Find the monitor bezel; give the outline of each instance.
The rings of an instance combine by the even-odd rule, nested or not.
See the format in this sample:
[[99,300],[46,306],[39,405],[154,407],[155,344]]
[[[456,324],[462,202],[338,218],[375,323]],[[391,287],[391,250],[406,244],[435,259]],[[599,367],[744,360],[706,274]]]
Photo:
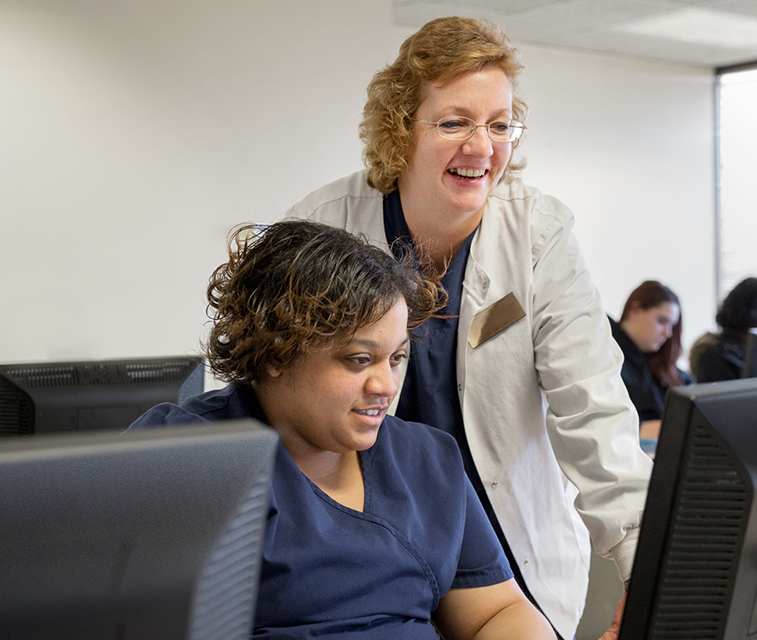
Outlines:
[[[707,428],[715,442],[721,443],[725,453],[733,456],[727,460],[749,484],[749,496],[737,536],[739,545],[727,576],[727,599],[721,612],[720,626],[710,638],[746,637],[723,635],[744,626],[744,615],[732,616],[731,611],[742,612],[745,606],[754,607],[757,583],[747,585],[757,568],[745,556],[745,548],[754,548],[754,542],[749,543],[747,536],[757,537],[757,525],[754,506],[755,496],[754,485],[757,468],[752,451],[755,447],[740,446],[739,439],[745,437],[757,445],[757,424],[743,424],[757,420],[757,403],[757,379],[708,383],[674,388],[668,391],[657,450],[619,636],[619,640],[646,640],[663,636],[653,635],[650,628],[659,597],[662,566],[683,481],[681,475],[692,445],[688,440],[696,428]],[[753,613],[752,626],[757,619]],[[740,456],[748,463],[746,467]]]
[[[275,431],[253,419],[198,425],[135,430],[120,434],[111,432],[69,433],[4,439],[0,455],[0,564],[6,567],[0,574],[0,636],[19,638],[87,638],[120,637],[111,630],[120,624],[125,637],[161,640],[218,637],[218,628],[224,629],[223,637],[248,638],[252,627],[266,522],[268,493],[278,439]],[[184,622],[166,619],[187,614]],[[71,558],[55,556],[69,549]],[[224,608],[233,601],[233,611]]]

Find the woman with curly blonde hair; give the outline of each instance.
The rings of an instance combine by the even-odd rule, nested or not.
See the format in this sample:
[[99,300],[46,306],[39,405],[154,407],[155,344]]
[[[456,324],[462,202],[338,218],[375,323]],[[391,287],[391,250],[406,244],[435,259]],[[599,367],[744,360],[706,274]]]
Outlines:
[[445,298],[435,279],[426,278],[409,258],[402,262],[342,230],[304,221],[275,223],[261,232],[239,229],[230,242],[229,261],[215,270],[207,292],[213,322],[206,353],[214,371],[230,383],[226,388],[194,396],[177,405],[159,405],[140,418],[131,428],[254,418],[275,428],[280,440],[271,483],[271,497],[252,637],[285,638],[434,640],[440,637],[467,639],[493,637],[520,640],[555,640],[551,627],[518,588],[507,561],[465,473],[454,438],[426,425],[408,423],[386,413],[399,388],[399,365],[407,357],[408,331],[432,315]]
[[398,238],[429,259],[428,269],[441,274],[450,298],[442,317],[431,318],[419,329],[404,376],[395,415],[428,424],[455,435],[467,470],[520,584],[564,638],[572,638],[583,610],[588,581],[589,531],[598,554],[614,557],[623,581],[629,578],[652,463],[639,447],[638,422],[620,376],[622,358],[572,232],[573,216],[564,204],[523,183],[513,156],[525,133],[526,106],[516,86],[523,67],[517,49],[497,25],[469,18],[449,17],[431,21],[405,40],[395,61],[378,72],[370,83],[361,128],[366,169],[320,188],[290,209],[288,217],[312,219],[366,235],[377,247],[401,254]]
[[[414,115],[424,97],[423,82],[444,82],[468,73],[477,72],[490,65],[499,68],[509,80],[514,90],[522,67],[517,49],[498,28],[475,20],[459,18],[453,21],[443,19],[431,22],[413,38],[405,40],[395,63],[376,73],[367,90],[368,97],[364,110],[359,134],[365,145],[363,155],[367,168],[367,183],[383,193],[389,193],[395,189],[398,177],[405,171],[414,146]],[[526,103],[515,94],[512,98],[512,117],[516,122],[511,145],[512,150],[518,147],[527,111]],[[512,175],[522,166],[510,163],[502,176]]]

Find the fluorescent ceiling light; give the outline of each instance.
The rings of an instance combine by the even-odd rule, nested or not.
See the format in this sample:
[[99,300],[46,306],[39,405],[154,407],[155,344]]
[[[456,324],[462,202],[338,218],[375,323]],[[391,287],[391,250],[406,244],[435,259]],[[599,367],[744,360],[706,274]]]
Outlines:
[[757,19],[719,11],[695,8],[689,8],[615,26],[616,30],[637,34],[692,43],[734,48],[753,48],[757,40]]

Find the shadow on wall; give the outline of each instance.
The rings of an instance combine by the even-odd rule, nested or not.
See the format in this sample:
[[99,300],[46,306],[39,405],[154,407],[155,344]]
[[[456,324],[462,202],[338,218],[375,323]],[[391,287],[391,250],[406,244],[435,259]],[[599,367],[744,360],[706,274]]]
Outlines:
[[613,561],[601,557],[592,550],[588,592],[586,607],[577,631],[575,640],[597,640],[607,631],[611,623],[615,610],[623,592],[623,586],[616,566]]

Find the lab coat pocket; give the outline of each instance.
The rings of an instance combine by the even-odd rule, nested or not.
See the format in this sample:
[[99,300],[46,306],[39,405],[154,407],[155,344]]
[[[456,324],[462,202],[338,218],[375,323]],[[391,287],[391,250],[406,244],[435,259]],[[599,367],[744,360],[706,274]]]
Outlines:
[[474,349],[486,341],[503,331],[526,315],[522,307],[513,293],[511,292],[488,307],[477,313],[472,322],[468,335],[468,343]]

